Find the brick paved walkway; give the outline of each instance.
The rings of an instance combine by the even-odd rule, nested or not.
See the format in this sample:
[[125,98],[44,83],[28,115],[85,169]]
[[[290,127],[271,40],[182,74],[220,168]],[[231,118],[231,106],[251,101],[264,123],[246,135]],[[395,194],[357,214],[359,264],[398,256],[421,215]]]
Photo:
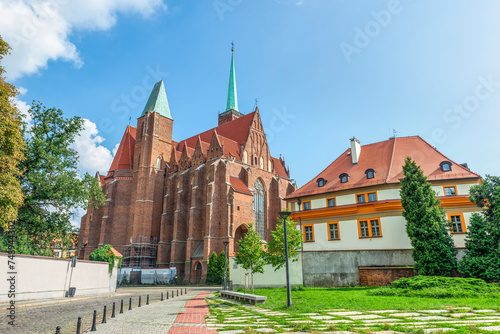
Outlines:
[[119,314],[114,318],[108,318],[106,324],[97,324],[97,332],[85,332],[100,334],[146,333],[150,334],[163,333],[176,334],[180,333],[184,334],[197,333],[217,333],[216,329],[207,330],[205,323],[204,316],[210,314],[206,303],[204,299],[210,292],[199,293],[199,291],[188,292],[187,295],[180,296],[173,299],[163,301],[148,305],[144,305],[140,308],[136,307],[130,311],[125,311],[124,314]]
[[205,323],[205,316],[210,314],[207,304],[204,299],[210,293],[207,292],[199,294],[194,298],[186,302],[186,310],[178,314],[173,325],[168,333],[170,334],[174,334],[217,333],[216,329],[207,329]]

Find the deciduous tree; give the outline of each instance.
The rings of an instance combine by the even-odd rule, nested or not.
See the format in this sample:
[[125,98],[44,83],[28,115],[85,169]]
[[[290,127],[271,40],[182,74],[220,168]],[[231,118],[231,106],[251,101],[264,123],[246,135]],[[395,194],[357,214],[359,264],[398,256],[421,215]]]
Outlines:
[[[103,205],[105,197],[97,179],[87,173],[81,178],[77,172],[78,155],[70,146],[83,127],[83,122],[78,116],[68,119],[63,117],[63,112],[55,108],[46,108],[40,103],[33,103],[30,112],[33,124],[26,133],[25,138],[26,143],[25,158],[21,164],[21,168],[24,172],[21,182],[25,200],[18,212],[18,219],[16,223],[16,234],[17,240],[15,246],[16,253],[43,255],[51,255],[50,244],[52,240],[65,238],[72,230],[70,219],[72,214],[76,208]],[[5,248],[5,242],[1,242],[1,248]]]
[[252,295],[254,291],[254,281],[253,277],[254,273],[263,273],[265,263],[264,256],[263,243],[259,236],[256,232],[254,228],[254,223],[250,223],[248,231],[243,238],[239,240],[238,245],[239,250],[235,256],[235,262],[240,265],[246,270],[250,270],[251,278],[251,283]]
[[[18,93],[14,86],[6,82],[3,75],[6,70],[0,65],[0,229],[7,229],[8,223],[17,220],[18,208],[23,204],[23,196],[19,179],[22,174],[20,163],[23,159],[24,140],[21,134],[21,127],[22,119],[19,111],[13,102]],[[10,47],[0,36],[0,60],[9,53]]]
[[452,238],[449,233],[450,225],[440,204],[440,203],[420,167],[409,157],[407,157],[403,169],[404,177],[400,180],[401,186],[400,194],[403,211],[403,215],[406,220],[406,230],[412,246],[412,256],[415,262],[414,268],[420,275],[437,276],[444,276],[450,273],[452,269],[456,267],[456,252]]
[[[271,232],[271,240],[267,243],[266,258],[266,262],[272,265],[275,269],[275,271],[285,266],[286,260],[285,251],[283,218],[280,216],[278,219],[278,223],[276,226],[276,230]],[[302,247],[302,234],[300,230],[296,229],[296,223],[288,217],[286,219],[287,228],[288,250],[289,259],[293,262],[298,261],[298,254]]]

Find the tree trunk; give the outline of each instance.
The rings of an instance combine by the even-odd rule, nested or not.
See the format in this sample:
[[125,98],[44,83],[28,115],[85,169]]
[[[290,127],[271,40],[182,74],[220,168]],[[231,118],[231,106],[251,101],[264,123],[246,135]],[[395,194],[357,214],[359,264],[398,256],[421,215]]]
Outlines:
[[254,285],[253,274],[254,276],[253,271],[253,265],[251,265],[251,284],[252,294],[254,294]]

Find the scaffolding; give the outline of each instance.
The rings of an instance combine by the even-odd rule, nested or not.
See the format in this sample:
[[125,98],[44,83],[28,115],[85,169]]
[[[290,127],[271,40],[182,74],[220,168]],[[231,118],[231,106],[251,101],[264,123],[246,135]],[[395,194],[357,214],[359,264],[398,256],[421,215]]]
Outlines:
[[135,268],[156,268],[157,252],[158,243],[156,236],[154,239],[153,237],[149,238],[145,236],[137,236],[132,238],[130,246],[124,249],[122,267]]

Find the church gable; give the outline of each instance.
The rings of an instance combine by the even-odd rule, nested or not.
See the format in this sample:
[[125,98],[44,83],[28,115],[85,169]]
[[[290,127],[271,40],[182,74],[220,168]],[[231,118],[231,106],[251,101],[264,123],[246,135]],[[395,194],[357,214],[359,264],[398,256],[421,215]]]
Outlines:
[[205,162],[206,161],[206,157],[203,151],[203,147],[202,142],[200,137],[198,137],[198,140],[192,156],[192,164],[195,166],[199,165]]
[[242,161],[259,168],[271,172],[273,171],[272,165],[272,161],[263,127],[258,108],[256,108],[253,117],[248,135],[241,154]]
[[220,143],[217,131],[214,131],[212,137],[209,148],[208,147],[207,154],[207,160],[210,160],[214,158],[222,156],[223,152],[222,148],[222,144]]
[[191,167],[191,158],[188,152],[190,149],[186,146],[188,145],[184,145],[184,148],[182,152],[181,156],[179,160],[179,169],[183,170],[184,169]]

